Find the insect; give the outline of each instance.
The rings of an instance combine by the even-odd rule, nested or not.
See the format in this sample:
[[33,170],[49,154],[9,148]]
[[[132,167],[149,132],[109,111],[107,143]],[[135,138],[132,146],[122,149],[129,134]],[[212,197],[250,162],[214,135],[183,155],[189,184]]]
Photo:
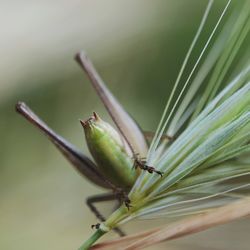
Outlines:
[[[142,170],[162,176],[164,174],[151,166],[147,165],[145,158],[148,148],[146,137],[150,137],[152,133],[143,132],[137,124],[123,108],[108,89],[104,83],[91,62],[84,52],[81,52],[76,55],[76,60],[87,74],[93,86],[113,120],[118,130],[117,131],[110,125],[102,120],[96,112],[89,119],[80,121],[84,129],[87,143],[90,151],[95,161],[95,163],[66,140],[51,129],[23,102],[16,103],[16,110],[30,122],[42,131],[80,173],[97,185],[112,191],[108,193],[94,196],[87,198],[86,202],[88,206],[100,221],[104,221],[105,219],[94,204],[98,202],[113,200],[118,200],[121,204],[123,201],[129,210],[130,206],[130,201],[127,194]],[[121,237],[125,234],[118,228],[113,228]],[[167,136],[163,139],[170,141],[172,139]],[[99,223],[91,226],[98,229]]]
[[[243,197],[243,193],[231,193],[237,190],[249,187],[249,181],[245,182],[237,179],[250,174],[248,161],[245,154],[249,152],[249,127],[250,123],[249,102],[250,98],[249,63],[243,56],[242,66],[229,82],[225,77],[231,70],[233,59],[241,47],[243,39],[235,41],[235,37],[246,38],[245,28],[249,19],[249,0],[242,7],[242,12],[236,15],[233,11],[232,17],[215,40],[207,54],[207,58],[200,66],[199,64],[206,49],[210,47],[210,42],[231,1],[229,0],[185,82],[176,100],[173,99],[192,51],[200,35],[214,0],[210,0],[205,11],[196,34],[189,48],[180,70],[149,149],[146,141],[145,134],[123,108],[107,88],[98,74],[93,65],[84,53],[80,53],[76,56],[76,60],[85,71],[99,96],[117,127],[118,131],[105,122],[95,112],[88,120],[80,120],[84,130],[89,149],[94,159],[95,163],[51,129],[23,103],[18,103],[16,109],[32,123],[42,130],[56,146],[76,168],[82,174],[94,183],[109,190],[109,193],[88,198],[87,203],[90,208],[102,222],[91,226],[97,230],[78,249],[88,249],[102,236],[113,229],[123,237],[124,233],[118,226],[135,218],[156,218],[186,216],[216,208],[234,200]],[[96,208],[95,203],[109,200],[118,200],[121,204],[106,220]],[[166,133],[175,137],[161,138]],[[194,78],[193,74],[198,66],[199,70]],[[165,171],[163,178],[157,178],[163,175],[159,170]],[[127,247],[134,250],[133,244]],[[174,144],[170,142],[176,138]],[[147,173],[140,174],[143,170]]]

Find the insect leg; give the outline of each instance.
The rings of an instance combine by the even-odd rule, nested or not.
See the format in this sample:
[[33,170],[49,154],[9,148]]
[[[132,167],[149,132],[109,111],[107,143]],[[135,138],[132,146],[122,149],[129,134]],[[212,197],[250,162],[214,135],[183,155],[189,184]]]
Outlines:
[[[90,209],[101,222],[102,220],[102,222],[106,220],[105,218],[99,211],[94,204],[94,203],[101,202],[109,201],[113,200],[117,200],[117,195],[114,193],[106,193],[108,194],[104,194],[92,196],[87,198],[86,203]],[[117,228],[113,228],[113,232],[114,230],[118,235],[122,237],[126,235],[120,228],[116,227]],[[95,225],[90,226],[93,228],[99,228],[100,224],[99,223]]]
[[154,173],[156,173],[162,177],[164,173],[160,171],[159,171],[152,166],[147,165],[146,162],[147,161],[142,160],[139,158],[135,158],[134,163],[134,167],[136,168],[140,167],[139,168],[146,171],[151,174]]
[[46,135],[49,139],[59,150],[74,167],[83,175],[89,179],[89,180],[98,185],[105,188],[114,189],[114,185],[107,180],[100,172],[94,163],[90,159],[74,146],[63,138],[63,137],[59,135],[54,131],[37,115],[23,102],[18,102],[16,105],[16,111],[19,113],[38,129]]
[[93,86],[103,103],[117,127],[120,133],[125,140],[128,144],[132,152],[138,152],[144,156],[147,154],[148,148],[146,141],[142,132],[140,128],[130,115],[126,112],[121,104],[120,104],[109,90],[101,78],[91,61],[83,51],[77,54],[75,58],[76,60],[87,74]]

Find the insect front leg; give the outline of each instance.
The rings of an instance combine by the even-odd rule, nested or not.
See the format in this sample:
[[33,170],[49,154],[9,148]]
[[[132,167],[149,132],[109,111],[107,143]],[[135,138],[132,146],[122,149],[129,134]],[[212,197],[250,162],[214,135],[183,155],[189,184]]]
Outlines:
[[147,163],[145,159],[146,158],[140,158],[138,154],[135,154],[133,158],[134,158],[134,162],[133,166],[135,169],[139,167],[141,169],[146,171],[151,174],[153,173],[157,173],[158,174],[162,177],[163,176],[163,172],[159,171],[152,166],[147,165]]
[[[106,194],[96,195],[89,197],[86,199],[86,203],[90,209],[101,222],[105,221],[106,220],[104,216],[102,215],[94,204],[95,203],[108,201],[117,200],[120,202],[118,198],[117,199],[117,194],[113,193],[108,193]],[[117,227],[112,229],[118,234],[118,235],[122,237],[126,235],[120,228]],[[98,223],[90,227],[98,229],[100,225],[100,223]]]

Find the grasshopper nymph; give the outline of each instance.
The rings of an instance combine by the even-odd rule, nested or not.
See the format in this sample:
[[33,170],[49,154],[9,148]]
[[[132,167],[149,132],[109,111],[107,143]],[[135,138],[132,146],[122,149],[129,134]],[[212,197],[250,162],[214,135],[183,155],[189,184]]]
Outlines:
[[[163,173],[157,170],[152,166],[148,166],[144,157],[147,155],[148,147],[144,133],[107,88],[91,62],[83,52],[76,55],[77,61],[87,74],[92,84],[118,129],[118,132],[110,125],[102,120],[95,112],[89,119],[80,121],[84,129],[86,140],[90,151],[95,161],[95,163],[63,138],[57,134],[50,128],[24,103],[18,102],[16,106],[16,110],[35,126],[45,133],[51,141],[73,165],[80,173],[99,186],[113,191],[105,194],[87,198],[87,205],[95,214],[99,220],[104,221],[105,219],[99,212],[93,204],[97,202],[112,200],[117,200],[124,203],[128,209],[132,206],[127,195],[142,169],[150,173],[155,173],[161,176]],[[125,234],[118,228],[113,229],[122,236]],[[98,228],[99,223],[91,227]]]

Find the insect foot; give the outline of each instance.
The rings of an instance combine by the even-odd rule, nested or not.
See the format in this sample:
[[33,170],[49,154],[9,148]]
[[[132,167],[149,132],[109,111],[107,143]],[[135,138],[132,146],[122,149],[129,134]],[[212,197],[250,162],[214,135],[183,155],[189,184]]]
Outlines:
[[118,188],[114,190],[115,195],[116,195],[120,202],[125,204],[125,205],[128,209],[128,210],[133,206],[129,203],[131,203],[130,199],[129,199],[127,194],[123,189],[119,188]]
[[100,225],[100,223],[98,223],[90,226],[92,227],[90,228],[95,229],[99,229]]
[[134,167],[135,169],[139,167],[141,169],[147,171],[147,172],[153,174],[151,173],[156,173],[160,175],[162,177],[164,173],[155,169],[153,166],[149,166],[147,165],[145,160],[140,160],[142,159],[135,158],[134,163]]
[[131,202],[127,195],[123,197],[123,201],[128,210],[132,207]]

